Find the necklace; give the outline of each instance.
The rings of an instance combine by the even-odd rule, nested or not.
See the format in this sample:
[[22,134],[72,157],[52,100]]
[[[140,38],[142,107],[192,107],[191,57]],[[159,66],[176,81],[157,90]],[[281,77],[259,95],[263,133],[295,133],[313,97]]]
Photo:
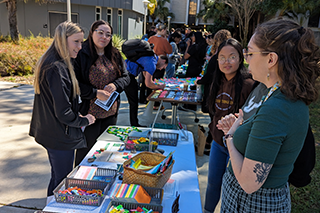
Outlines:
[[98,55],[100,56],[104,55],[104,52],[100,53],[97,52]]
[[278,82],[276,82],[272,87],[268,93],[267,96],[263,96],[262,101],[261,99],[262,103],[266,101],[272,94],[273,92],[277,90],[280,86],[280,83]]

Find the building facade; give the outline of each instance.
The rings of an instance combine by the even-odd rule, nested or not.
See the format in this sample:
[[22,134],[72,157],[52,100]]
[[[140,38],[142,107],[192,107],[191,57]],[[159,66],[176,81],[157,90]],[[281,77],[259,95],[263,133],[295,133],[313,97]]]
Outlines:
[[[72,21],[81,25],[85,30],[85,37],[87,36],[91,25],[94,21],[101,19],[108,21],[113,28],[114,34],[120,35],[125,39],[130,39],[143,34],[144,6],[142,0],[71,0],[71,7]],[[44,36],[53,36],[56,26],[67,19],[67,0],[56,0],[51,3],[41,4],[35,3],[35,1],[18,1],[17,8],[17,17],[19,33],[24,36],[28,36],[32,34],[36,36],[40,34]],[[9,35],[9,31],[8,12],[5,4],[0,4],[0,34],[5,35]]]

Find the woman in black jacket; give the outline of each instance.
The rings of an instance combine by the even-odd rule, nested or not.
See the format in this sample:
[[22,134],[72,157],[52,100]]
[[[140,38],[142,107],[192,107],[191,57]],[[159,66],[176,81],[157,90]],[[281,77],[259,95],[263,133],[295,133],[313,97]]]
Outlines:
[[191,36],[189,40],[187,42],[187,46],[186,51],[184,55],[184,59],[189,60],[188,65],[188,67],[186,73],[186,77],[198,77],[202,70],[202,66],[203,66],[205,61],[206,51],[208,45],[201,32],[194,32]]
[[83,47],[75,61],[75,71],[79,84],[81,92],[81,97],[82,101],[80,111],[83,114],[89,113],[95,116],[97,120],[94,125],[87,127],[84,131],[87,143],[87,148],[77,149],[75,164],[78,165],[90,150],[95,143],[98,137],[107,129],[109,125],[115,125],[117,121],[117,117],[120,103],[120,97],[115,101],[111,108],[107,111],[103,109],[94,103],[97,98],[104,101],[107,100],[114,91],[121,93],[129,83],[130,79],[123,60],[120,53],[116,48],[112,46],[112,36],[113,30],[109,23],[108,23],[103,20],[99,20],[92,24],[87,40],[84,42]]
[[79,115],[79,99],[80,91],[70,58],[75,58],[80,49],[84,34],[82,29],[77,25],[71,22],[63,22],[56,28],[53,42],[44,55],[40,58],[35,69],[35,79],[34,84],[35,92],[34,103],[29,135],[35,137],[36,142],[42,145],[47,150],[51,168],[51,179],[48,188],[47,196],[53,195],[53,191],[58,184],[72,171],[74,159],[74,150],[86,146],[85,138],[81,128],[93,123],[95,119],[92,115],[88,114],[84,116]]

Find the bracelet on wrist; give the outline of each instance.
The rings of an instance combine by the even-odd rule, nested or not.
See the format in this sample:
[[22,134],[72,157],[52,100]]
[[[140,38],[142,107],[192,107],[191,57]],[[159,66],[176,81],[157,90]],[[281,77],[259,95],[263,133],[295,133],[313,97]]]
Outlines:
[[226,148],[227,148],[227,145],[226,140],[229,138],[233,138],[233,135],[232,134],[228,134],[224,136],[223,137],[223,143]]

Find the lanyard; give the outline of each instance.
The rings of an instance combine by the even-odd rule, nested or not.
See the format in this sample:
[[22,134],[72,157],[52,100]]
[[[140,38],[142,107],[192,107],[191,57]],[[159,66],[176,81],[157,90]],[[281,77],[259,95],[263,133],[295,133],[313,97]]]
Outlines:
[[262,103],[266,101],[272,94],[273,92],[277,90],[280,86],[281,85],[277,82],[276,82],[269,91],[267,95],[268,96],[263,96],[263,97],[261,101]]

